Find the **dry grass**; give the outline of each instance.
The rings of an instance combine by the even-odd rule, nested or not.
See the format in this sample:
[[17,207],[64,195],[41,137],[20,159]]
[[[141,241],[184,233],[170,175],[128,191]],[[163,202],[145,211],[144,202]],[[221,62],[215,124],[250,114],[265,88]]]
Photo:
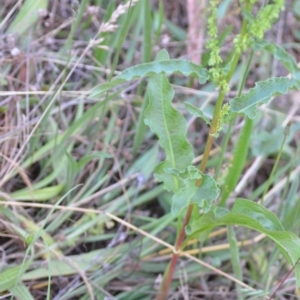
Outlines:
[[[89,98],[91,88],[106,81],[128,67],[149,60],[145,43],[150,46],[150,59],[154,58],[159,49],[166,47],[172,58],[186,57],[187,25],[192,39],[193,25],[185,15],[187,1],[163,1],[165,10],[159,9],[158,1],[150,1],[151,11],[145,9],[146,1],[81,1],[78,7],[69,1],[47,0],[36,3],[30,19],[24,9],[25,3],[4,0],[0,8],[0,256],[0,299],[152,299],[169,260],[170,253],[175,251],[173,245],[177,228],[170,213],[170,197],[152,176],[155,165],[162,156],[156,139],[148,129],[144,131],[139,122],[145,89],[144,82],[136,82],[94,99]],[[192,241],[182,255],[172,288],[170,299],[237,299],[234,281],[250,292],[254,292],[252,299],[261,299],[263,292],[273,291],[291,269],[273,245],[261,235],[238,228],[236,232],[239,243],[244,279],[242,283],[233,277],[225,230],[211,232],[200,250],[198,243]],[[290,122],[299,123],[299,100],[296,92],[288,98],[276,100],[274,104],[262,107],[253,134],[252,150],[244,167],[244,171],[229,202],[237,195],[256,200],[263,192],[277,152],[266,155],[254,154],[255,137],[274,128],[280,128]],[[290,229],[297,234],[299,227],[299,217],[292,212],[299,208],[299,131],[295,131],[285,148],[270,189],[265,197],[265,203],[284,222],[293,221]],[[201,160],[208,129],[201,121],[187,114],[182,102],[187,100],[202,108],[207,115],[211,115],[216,93],[211,86],[198,86],[175,75],[173,80],[176,93],[173,105],[185,114],[189,129],[188,138],[197,150],[195,164]],[[268,33],[268,39],[290,44],[288,50],[298,60],[298,38],[292,35],[290,28],[295,25],[298,18],[288,0],[287,7],[275,29]],[[247,87],[271,74],[281,76],[286,71],[268,55],[254,57],[253,71],[247,82]],[[218,181],[222,184],[236,139],[243,122],[239,120],[234,125]],[[294,276],[292,272],[276,295],[280,299],[296,299]],[[222,134],[216,141],[210,157],[208,173],[213,175],[220,157]],[[240,27],[240,21],[234,10],[228,10],[219,27],[234,24],[233,31]],[[189,52],[199,59],[200,53],[203,65],[207,63],[207,50],[191,47]],[[223,54],[228,53],[233,35],[230,31],[224,40]],[[141,143],[137,152],[133,151],[136,134],[142,134]],[[273,147],[276,136],[267,140],[265,147]],[[238,71],[231,84],[236,87],[239,81]],[[200,31],[200,44],[205,45],[205,36]],[[282,210],[284,200],[293,208]],[[25,20],[32,22],[24,32]],[[236,88],[228,95],[235,96]],[[149,25],[151,41],[147,40],[149,31]]]

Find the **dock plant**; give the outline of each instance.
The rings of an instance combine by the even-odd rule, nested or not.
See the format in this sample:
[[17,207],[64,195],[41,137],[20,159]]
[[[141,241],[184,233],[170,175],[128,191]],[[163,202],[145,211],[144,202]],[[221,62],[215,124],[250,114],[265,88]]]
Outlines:
[[[158,138],[161,147],[165,153],[165,159],[156,166],[154,176],[172,196],[171,214],[178,223],[177,235],[171,260],[165,271],[156,299],[162,300],[167,298],[178,259],[190,239],[195,238],[203,238],[203,234],[218,226],[227,226],[232,256],[232,262],[236,277],[240,277],[239,262],[233,226],[242,226],[258,231],[274,241],[276,245],[290,265],[295,267],[297,285],[300,286],[300,268],[297,264],[300,254],[300,238],[292,232],[286,231],[276,215],[264,206],[263,200],[258,203],[249,199],[239,198],[234,199],[231,209],[225,208],[229,196],[235,188],[242,171],[247,155],[258,106],[268,103],[274,96],[286,94],[291,90],[300,90],[299,69],[294,59],[283,48],[264,39],[265,34],[278,19],[281,12],[284,8],[284,0],[269,1],[262,5],[256,0],[239,0],[241,16],[243,20],[240,31],[233,40],[232,48],[226,58],[221,51],[220,35],[217,25],[217,13],[219,1],[213,0],[209,2],[207,29],[208,38],[206,47],[209,52],[209,60],[205,67],[187,60],[171,59],[166,50],[161,50],[154,61],[134,66],[125,70],[110,81],[95,88],[90,95],[97,96],[124,82],[140,78],[148,78],[147,91],[148,106],[142,111],[144,122]],[[187,138],[187,126],[184,116],[172,104],[174,91],[167,76],[180,72],[184,76],[190,76],[198,79],[200,88],[207,82],[213,83],[218,93],[214,106],[212,117],[208,118],[201,109],[189,103],[185,103],[188,112],[201,119],[210,128],[200,166],[193,165],[194,151]],[[226,149],[226,138],[236,119],[243,117],[244,121],[232,154],[232,160],[223,182],[218,183],[216,176],[207,173],[207,165],[214,140],[223,131],[225,136],[222,150]],[[258,51],[267,51],[280,61],[290,74],[285,77],[274,77],[257,83],[245,93],[245,84],[253,56]],[[242,57],[248,61],[236,97],[227,96],[232,89],[231,80]]]

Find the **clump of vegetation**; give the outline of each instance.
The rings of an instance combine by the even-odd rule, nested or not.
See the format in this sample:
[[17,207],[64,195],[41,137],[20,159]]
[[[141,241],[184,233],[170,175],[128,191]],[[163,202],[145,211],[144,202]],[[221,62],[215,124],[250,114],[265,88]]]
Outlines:
[[[0,27],[2,38],[0,53],[4,72],[1,77],[1,147],[0,198],[2,264],[0,268],[0,291],[6,297],[21,299],[165,299],[171,297],[195,299],[200,296],[210,299],[221,296],[220,285],[227,289],[221,292],[231,299],[289,297],[296,297],[300,281],[300,240],[297,234],[299,223],[299,133],[298,106],[293,94],[300,89],[299,69],[292,51],[281,44],[285,14],[292,9],[281,0],[263,3],[259,1],[211,1],[202,13],[207,19],[207,35],[206,48],[201,50],[201,64],[177,57],[186,54],[181,42],[190,43],[183,24],[172,19],[168,1],[73,1],[67,2],[26,0],[23,4],[6,2],[0,13]],[[236,25],[224,27],[219,23],[227,24],[233,17]],[[299,18],[295,1],[293,19]],[[175,6],[184,12],[184,7],[179,1]]]

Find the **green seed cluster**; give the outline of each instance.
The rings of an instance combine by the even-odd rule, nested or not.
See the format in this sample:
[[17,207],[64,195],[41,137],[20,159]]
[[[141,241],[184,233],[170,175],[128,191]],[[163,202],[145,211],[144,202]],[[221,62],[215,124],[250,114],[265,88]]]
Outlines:
[[220,112],[218,125],[217,128],[217,132],[218,132],[222,129],[223,125],[229,122],[231,116],[230,113],[230,107],[229,103],[225,103],[222,107]]
[[[262,39],[266,31],[270,29],[272,25],[279,17],[280,12],[284,7],[284,0],[275,0],[260,7],[256,15],[252,13],[254,5],[259,0],[240,0],[246,22],[244,20],[242,32],[237,35],[234,41],[233,57],[238,57],[249,48],[250,48],[255,40]],[[219,34],[217,24],[217,13],[219,2],[218,0],[211,0],[208,12],[209,15],[207,24],[208,28],[208,36],[207,49],[210,50],[210,56],[208,64],[211,68],[209,72],[210,73],[211,81],[225,93],[230,90],[228,82],[230,77],[223,65],[223,61],[220,55],[221,48],[218,38]],[[230,108],[229,104],[224,104],[220,112],[219,121],[217,126],[216,135],[222,128],[223,124],[229,120],[230,116]]]
[[208,10],[209,15],[208,22],[208,36],[209,38],[207,44],[207,49],[211,50],[208,65],[211,67],[210,72],[211,80],[219,87],[224,91],[228,91],[229,87],[226,79],[226,75],[221,66],[223,61],[220,55],[220,48],[218,40],[217,14],[217,10],[219,2],[218,0],[210,0],[210,6]]
[[[252,44],[255,39],[262,39],[265,32],[271,28],[273,23],[279,18],[280,11],[284,8],[284,0],[276,0],[271,3],[264,6],[260,9],[255,17],[251,18],[248,22],[247,29],[246,33],[237,35],[238,36],[234,39],[235,49],[238,53],[245,52]],[[254,0],[240,0],[241,3],[245,2],[245,7],[246,11],[251,12],[251,9],[256,1]]]
[[[258,13],[254,17],[251,13],[253,6],[258,0],[240,0],[241,5],[248,16],[247,25],[247,30],[244,30],[242,33],[238,34],[234,40],[234,52],[237,54],[244,52],[252,45],[255,39],[262,39],[266,31],[270,29],[273,23],[278,19],[280,12],[284,7],[284,0],[275,0],[270,3],[265,5],[259,9]],[[217,12],[219,1],[217,0],[211,0],[208,12],[209,15],[207,24],[208,30],[207,29],[208,35],[207,49],[210,50],[210,56],[208,64],[211,67],[210,72],[211,80],[220,88],[226,92],[230,89],[229,88],[227,77],[223,67],[221,66],[223,61],[220,55],[220,47],[218,39]]]

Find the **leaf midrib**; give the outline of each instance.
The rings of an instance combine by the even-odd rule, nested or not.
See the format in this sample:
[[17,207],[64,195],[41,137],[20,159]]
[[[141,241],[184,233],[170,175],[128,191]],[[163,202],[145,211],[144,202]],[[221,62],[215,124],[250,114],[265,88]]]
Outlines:
[[[168,126],[166,120],[166,116],[163,96],[163,89],[162,91],[163,85],[163,75],[160,75],[160,84],[161,98],[163,117],[164,125],[167,136],[168,141],[170,150],[171,158],[171,164],[174,169],[176,169],[176,167],[174,155],[171,139],[171,138],[169,134]],[[174,176],[173,175],[174,185],[176,187],[176,191],[180,190],[179,189],[178,179]],[[170,105],[172,108],[171,102]]]

